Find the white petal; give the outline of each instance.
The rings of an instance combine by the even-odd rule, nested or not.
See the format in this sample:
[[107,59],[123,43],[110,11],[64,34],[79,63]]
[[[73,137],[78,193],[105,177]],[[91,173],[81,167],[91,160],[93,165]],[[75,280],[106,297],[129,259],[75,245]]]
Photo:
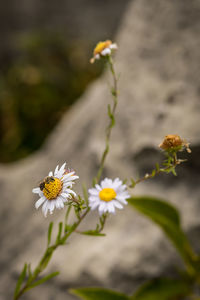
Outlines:
[[62,181],[63,179],[63,183],[64,182],[75,180],[79,178],[80,177],[76,175],[72,175],[75,173],[73,172],[69,172],[71,173],[68,173],[64,175]]
[[99,211],[102,211],[103,213],[105,206],[106,208],[106,203],[105,202],[101,202],[99,206]]
[[123,209],[123,208],[122,204],[115,200],[112,201],[112,202],[116,208],[117,207],[119,209]]
[[48,201],[49,203],[48,199],[46,202],[45,201],[42,207],[42,210],[45,217],[47,216],[48,208]]
[[118,47],[116,43],[112,43],[109,47],[111,49],[118,49]]
[[112,188],[113,187],[113,183],[111,179],[105,178],[101,183],[102,188]]
[[97,203],[90,203],[89,205],[92,211],[93,210],[94,210],[98,207],[99,203],[95,202]]
[[111,50],[109,48],[105,48],[105,49],[101,51],[101,55],[106,56],[106,55],[110,55],[111,54]]
[[38,200],[37,200],[35,204],[35,208],[38,209],[43,203],[46,199],[44,195],[43,197],[42,197]]
[[60,200],[61,199],[57,198],[55,205],[57,209],[60,209]]
[[53,172],[51,170],[48,175],[49,176],[53,176]]
[[98,191],[94,188],[92,188],[88,190],[89,194],[92,195],[99,195],[99,191]]
[[112,203],[108,203],[108,210],[109,212],[114,214],[115,213],[115,209],[113,203],[111,202]]
[[98,54],[96,54],[95,57],[95,59],[99,60],[100,59],[100,55]]
[[116,178],[113,182],[113,189],[114,187],[116,191],[117,190],[123,186],[122,183],[121,179],[120,181],[119,178]]
[[58,172],[59,166],[60,165],[57,165],[54,172],[54,176],[56,176]]
[[127,202],[124,197],[122,197],[118,195],[116,196],[116,200],[117,200],[122,203],[125,204],[127,204]]
[[90,202],[100,201],[99,197],[97,196],[89,196],[88,199]]
[[52,200],[51,199],[49,207],[50,213],[51,214],[52,214],[55,206],[55,202],[56,201]]
[[65,189],[64,193],[65,192],[68,192],[66,193],[71,194],[75,196],[76,197],[77,196],[75,192],[73,190],[69,189]]
[[61,195],[64,199],[68,197],[68,193],[63,192],[62,194],[61,192]]
[[61,167],[59,171],[57,172],[56,177],[60,179],[61,177],[62,179],[63,173],[64,175],[66,163],[64,163]]
[[98,191],[101,191],[102,189],[99,184],[96,184],[95,186]]
[[41,191],[39,187],[35,188],[33,188],[32,191],[34,193],[39,194]]
[[68,198],[64,197],[61,195],[58,197],[62,202],[63,203],[68,202],[68,199],[70,199],[69,195]]

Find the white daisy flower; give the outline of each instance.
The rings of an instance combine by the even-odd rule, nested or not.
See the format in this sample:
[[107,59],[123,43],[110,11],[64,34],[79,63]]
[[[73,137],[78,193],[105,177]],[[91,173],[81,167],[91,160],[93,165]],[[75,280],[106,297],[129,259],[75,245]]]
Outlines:
[[89,194],[89,206],[90,206],[92,210],[98,208],[99,214],[102,215],[102,214],[107,212],[115,214],[115,208],[123,209],[123,205],[121,204],[127,204],[127,203],[126,199],[130,198],[130,196],[127,190],[127,186],[124,184],[122,182],[119,178],[117,178],[112,181],[111,179],[105,178],[100,184],[96,184],[95,187],[88,190]]
[[105,40],[107,41],[100,42],[97,44],[93,52],[93,56],[90,60],[91,63],[94,63],[96,59],[97,60],[101,58],[101,56],[108,56],[112,54],[113,50],[116,50],[118,48],[116,43],[111,43],[113,42],[109,40]]
[[65,162],[61,167],[57,166],[54,172],[49,172],[48,176],[44,178],[44,179],[39,185],[39,187],[33,189],[32,192],[40,195],[40,199],[36,201],[35,206],[37,210],[43,203],[42,210],[45,217],[46,217],[49,209],[51,215],[56,207],[59,209],[64,208],[64,203],[73,197],[76,197],[76,193],[71,189],[73,185],[75,180],[79,178],[79,176],[75,175],[74,176],[75,172],[65,168],[66,164]]

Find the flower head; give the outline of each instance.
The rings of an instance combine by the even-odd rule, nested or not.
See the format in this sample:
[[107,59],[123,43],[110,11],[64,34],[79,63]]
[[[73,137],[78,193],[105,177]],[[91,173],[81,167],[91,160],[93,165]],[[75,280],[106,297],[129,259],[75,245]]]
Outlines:
[[33,189],[32,192],[40,195],[40,199],[36,201],[35,206],[37,210],[43,203],[42,210],[45,217],[46,217],[49,209],[51,215],[56,207],[59,209],[64,208],[64,203],[73,197],[76,197],[76,193],[71,189],[73,185],[75,180],[80,177],[75,175],[74,176],[75,172],[65,168],[66,164],[65,162],[61,167],[57,166],[54,172],[49,172],[48,176],[46,177],[40,182],[39,187]]
[[127,186],[126,185],[122,183],[122,181],[117,178],[116,179],[112,181],[111,179],[105,178],[100,184],[96,184],[95,187],[88,190],[89,194],[89,206],[90,206],[92,210],[98,208],[99,214],[102,215],[102,214],[107,212],[115,214],[115,208],[123,209],[123,206],[122,204],[127,204],[126,198],[127,200],[130,196],[127,190]]
[[97,44],[93,52],[93,56],[90,60],[91,63],[95,63],[94,62],[102,57],[109,56],[112,54],[113,50],[115,50],[117,49],[117,45],[116,43],[112,43],[112,41],[108,40],[102,42],[102,41]]
[[165,137],[163,141],[160,145],[158,146],[164,150],[169,151],[180,151],[184,149],[182,148],[186,148],[187,152],[189,152],[190,154],[191,151],[189,147],[189,143],[185,140],[180,138],[180,136],[175,134],[170,134],[166,136]]

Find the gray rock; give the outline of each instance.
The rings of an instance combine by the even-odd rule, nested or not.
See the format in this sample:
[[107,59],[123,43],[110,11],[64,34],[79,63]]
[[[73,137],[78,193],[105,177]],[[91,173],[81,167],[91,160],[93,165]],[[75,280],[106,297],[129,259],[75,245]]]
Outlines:
[[[120,29],[117,40],[119,48],[116,58],[116,67],[120,75],[120,100],[117,115],[117,123],[112,134],[111,148],[106,164],[104,175],[113,178],[118,176],[123,179],[131,176],[136,177],[138,173],[143,175],[151,169],[156,161],[162,158],[157,146],[167,133],[176,133],[190,141],[192,146],[192,153],[188,158],[188,162],[179,168],[177,178],[164,175],[139,185],[133,190],[133,194],[146,194],[164,198],[177,206],[182,215],[183,226],[197,249],[196,238],[199,234],[199,221],[200,201],[199,196],[200,164],[199,160],[200,144],[199,114],[200,110],[199,94],[200,46],[200,1],[194,1],[134,0],[130,5]],[[1,272],[0,276],[1,288],[0,299],[11,299],[12,289],[24,262],[31,262],[34,266],[44,251],[47,227],[50,220],[57,222],[62,218],[64,212],[55,212],[53,216],[45,220],[41,212],[34,209],[35,198],[31,191],[44,176],[59,163],[66,161],[80,176],[80,182],[84,182],[91,187],[91,179],[96,173],[104,144],[104,129],[107,121],[106,107],[110,99],[108,80],[111,80],[107,72],[102,77],[89,87],[85,94],[63,119],[49,137],[42,149],[25,160],[9,165],[2,165],[0,171],[1,199]],[[40,299],[75,299],[66,293],[69,287],[95,285],[113,288],[130,293],[145,280],[165,274],[174,274],[177,266],[181,266],[181,261],[170,244],[156,226],[126,206],[124,210],[109,218],[105,230],[107,237],[99,238],[75,235],[70,238],[68,245],[56,251],[48,270],[61,270],[61,275],[49,283],[30,291],[23,299],[33,300],[40,294]],[[96,225],[97,214],[91,213],[83,225],[85,229]],[[77,190],[81,191],[81,185],[77,183]]]

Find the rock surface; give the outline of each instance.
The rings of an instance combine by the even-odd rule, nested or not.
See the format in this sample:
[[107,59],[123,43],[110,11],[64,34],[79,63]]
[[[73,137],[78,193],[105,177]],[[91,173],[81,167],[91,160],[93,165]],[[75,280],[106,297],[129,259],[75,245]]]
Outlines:
[[[119,51],[116,56],[117,69],[120,73],[120,100],[117,116],[117,123],[112,135],[111,150],[107,161],[104,176],[124,178],[143,174],[153,167],[155,162],[161,158],[157,146],[164,136],[169,133],[176,133],[191,141],[193,151],[188,160],[178,171],[178,177],[164,176],[137,186],[133,194],[148,194],[163,197],[176,205],[182,213],[183,224],[195,246],[195,237],[199,235],[200,188],[198,183],[200,179],[200,132],[199,123],[200,103],[199,99],[200,89],[199,75],[200,65],[200,1],[196,0],[187,1],[179,0],[172,1],[158,0],[136,0],[131,2],[118,34]],[[34,209],[35,196],[31,194],[31,190],[37,183],[42,178],[59,163],[66,161],[80,176],[81,181],[90,186],[91,178],[95,175],[104,145],[104,130],[106,122],[106,107],[110,97],[108,90],[108,73],[90,86],[82,98],[61,121],[39,152],[24,160],[10,165],[1,165],[0,172],[1,200],[1,250],[0,299],[11,299],[14,285],[24,261],[36,263],[44,250],[47,227],[50,219],[59,220],[63,213],[58,211],[51,217],[44,219],[41,212]],[[66,293],[69,287],[93,285],[115,288],[122,291],[131,292],[146,279],[175,272],[175,265],[182,263],[173,248],[164,238],[162,232],[147,220],[127,207],[126,209],[109,218],[105,231],[108,235],[104,238],[99,238],[74,235],[70,240],[70,244],[56,252],[48,270],[60,270],[62,274],[49,283],[29,292],[21,299],[34,300],[39,294],[41,299],[75,299]],[[91,224],[95,224],[96,215],[92,213],[83,226],[91,228]]]

